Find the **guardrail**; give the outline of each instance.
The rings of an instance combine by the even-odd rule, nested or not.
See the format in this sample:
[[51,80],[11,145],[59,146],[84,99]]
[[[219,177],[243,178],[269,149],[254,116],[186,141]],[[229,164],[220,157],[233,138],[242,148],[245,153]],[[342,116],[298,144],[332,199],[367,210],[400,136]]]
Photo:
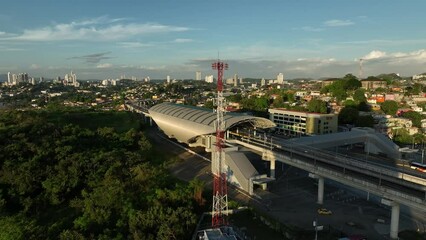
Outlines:
[[248,135],[230,132],[233,135],[245,139],[249,143],[260,147],[272,149],[277,149],[303,155],[310,158],[331,164],[354,171],[368,171],[373,175],[378,174],[384,178],[385,180],[401,184],[401,179],[403,185],[420,190],[426,191],[426,175],[418,174],[414,174],[406,170],[388,166],[372,162],[367,162],[356,158],[340,155],[335,153],[331,154],[330,152],[310,146],[298,144],[291,142],[286,142],[284,146],[276,141],[273,144],[271,135],[269,138],[270,142],[266,141],[266,136],[260,135],[256,137],[252,137]]
[[276,153],[270,150],[266,150],[265,152],[269,152],[270,157],[281,160],[288,164],[325,177],[345,184],[356,188],[366,190],[372,193],[404,204],[410,206],[423,210],[425,210],[426,202],[426,192],[424,199],[407,194],[401,192],[392,188],[375,183],[370,182],[356,177],[338,172],[301,160],[298,159],[293,156],[287,156],[282,154]]

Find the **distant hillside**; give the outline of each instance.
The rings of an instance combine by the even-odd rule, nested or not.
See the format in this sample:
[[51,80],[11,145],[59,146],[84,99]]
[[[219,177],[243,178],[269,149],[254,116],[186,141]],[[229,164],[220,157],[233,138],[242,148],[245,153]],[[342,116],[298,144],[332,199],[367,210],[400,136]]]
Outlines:
[[388,74],[381,74],[376,76],[377,78],[385,80],[400,80],[402,79],[398,74],[394,73],[390,73]]

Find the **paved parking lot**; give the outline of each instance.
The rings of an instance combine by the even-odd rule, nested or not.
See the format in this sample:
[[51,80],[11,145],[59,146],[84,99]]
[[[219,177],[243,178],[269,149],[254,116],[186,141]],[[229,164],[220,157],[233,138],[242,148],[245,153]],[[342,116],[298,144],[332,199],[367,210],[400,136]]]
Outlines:
[[[371,239],[388,239],[390,218],[391,211],[388,207],[378,204],[376,199],[371,195],[368,202],[366,194],[361,192],[357,193],[350,189],[332,182],[326,181],[325,186],[324,205],[320,206],[316,203],[317,197],[317,189],[316,180],[309,178],[307,172],[291,167],[285,170],[283,175],[278,175],[277,180],[270,187],[268,191],[259,191],[257,192],[268,205],[270,214],[286,224],[291,224],[308,229],[312,228],[312,220],[318,220],[319,224],[325,227],[329,226],[342,231],[348,234],[362,234],[367,236]],[[407,229],[415,230],[418,229],[424,231],[426,226],[426,220],[420,218],[426,213],[413,214],[408,211],[400,213],[400,231]],[[319,207],[325,207],[333,212],[331,215],[321,215],[316,212]],[[384,220],[384,223],[378,223],[378,219]]]

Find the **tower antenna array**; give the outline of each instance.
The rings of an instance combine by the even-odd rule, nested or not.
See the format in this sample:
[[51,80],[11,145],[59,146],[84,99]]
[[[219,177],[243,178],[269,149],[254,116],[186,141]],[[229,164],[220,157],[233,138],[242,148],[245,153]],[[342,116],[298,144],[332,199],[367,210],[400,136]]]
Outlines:
[[227,224],[228,205],[227,194],[227,184],[226,175],[223,170],[222,167],[225,161],[225,155],[223,150],[224,144],[224,139],[225,123],[224,119],[225,107],[225,103],[223,95],[223,83],[222,79],[223,75],[223,71],[228,69],[228,64],[218,60],[212,64],[212,69],[217,70],[217,108],[216,110],[217,116],[215,124],[216,132],[216,139],[215,148],[212,154],[212,172],[214,176],[213,187],[213,195],[212,218],[212,227],[216,228]]

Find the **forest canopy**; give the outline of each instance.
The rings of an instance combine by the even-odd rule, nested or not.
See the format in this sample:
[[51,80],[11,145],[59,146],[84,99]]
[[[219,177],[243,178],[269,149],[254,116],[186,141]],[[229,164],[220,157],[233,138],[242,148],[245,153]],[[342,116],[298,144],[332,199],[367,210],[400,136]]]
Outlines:
[[165,167],[165,157],[155,151],[142,130],[142,125],[136,116],[126,112],[37,112],[7,111],[0,114],[0,239],[174,239],[187,239],[194,229],[197,219],[196,211],[198,207],[195,191],[199,191],[200,182],[180,183],[171,177]]

